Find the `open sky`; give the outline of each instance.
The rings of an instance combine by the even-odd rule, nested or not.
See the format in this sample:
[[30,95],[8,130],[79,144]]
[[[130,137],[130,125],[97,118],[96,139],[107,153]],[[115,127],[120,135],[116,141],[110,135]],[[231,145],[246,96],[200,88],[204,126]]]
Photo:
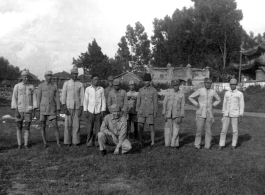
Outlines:
[[[80,53],[87,50],[88,43],[91,43],[94,38],[102,49],[102,52],[110,57],[114,56],[118,48],[118,43],[121,37],[125,35],[126,27],[129,24],[133,26],[139,20],[145,28],[149,38],[153,35],[153,27],[152,23],[155,18],[163,18],[167,15],[171,16],[177,8],[182,9],[184,6],[189,7],[194,5],[190,0],[88,0],[0,0],[0,55],[9,60],[10,63],[23,69],[26,68],[39,77],[39,79],[43,79],[45,70],[51,70],[55,73],[64,70],[69,72],[72,67],[72,61],[73,57],[77,58]],[[243,11],[244,17],[241,23],[244,29],[248,32],[252,31],[256,34],[265,32],[265,19],[264,14],[265,0],[237,0],[238,8]]]

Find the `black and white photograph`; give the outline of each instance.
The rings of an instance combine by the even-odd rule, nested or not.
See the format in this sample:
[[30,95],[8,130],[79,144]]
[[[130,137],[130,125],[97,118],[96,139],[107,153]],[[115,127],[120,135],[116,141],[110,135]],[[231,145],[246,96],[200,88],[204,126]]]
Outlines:
[[265,195],[265,31],[264,0],[133,0],[0,0],[0,195],[259,195]]

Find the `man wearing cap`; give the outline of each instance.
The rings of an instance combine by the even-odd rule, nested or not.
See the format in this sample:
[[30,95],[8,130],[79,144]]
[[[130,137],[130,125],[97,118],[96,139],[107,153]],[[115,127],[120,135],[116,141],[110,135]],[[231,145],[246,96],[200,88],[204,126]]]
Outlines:
[[128,104],[128,122],[127,126],[128,128],[128,132],[127,130],[128,135],[128,137],[131,131],[131,123],[135,124],[134,125],[134,138],[137,139],[138,137],[138,129],[137,116],[136,107],[136,103],[138,92],[137,93],[134,89],[134,81],[129,81],[129,91],[127,92]]
[[139,91],[137,98],[136,109],[136,111],[138,115],[138,126],[139,124],[138,133],[139,141],[142,142],[142,134],[144,126],[144,124],[146,121],[149,125],[151,132],[151,146],[155,145],[154,144],[154,139],[155,135],[154,128],[154,118],[156,118],[157,114],[157,104],[158,100],[157,95],[157,90],[150,85],[151,83],[151,75],[148,73],[146,73],[143,78],[144,82],[144,87],[142,87]]
[[62,109],[66,115],[65,119],[64,140],[64,144],[69,145],[70,147],[71,144],[78,145],[80,142],[80,118],[82,114],[83,109],[84,93],[84,88],[82,83],[77,80],[78,74],[78,69],[74,67],[71,71],[71,76],[72,78],[64,83],[62,92],[61,97],[62,105]]
[[[215,90],[211,89],[212,81],[210,78],[205,78],[204,81],[204,86],[206,87],[199,89],[189,96],[189,100],[197,107],[196,116],[196,122],[197,130],[195,140],[195,148],[200,150],[201,146],[201,136],[204,124],[205,126],[205,149],[210,149],[211,145],[211,140],[212,136],[211,132],[211,128],[214,121],[214,115],[213,117],[212,107],[216,107],[220,102],[220,98],[218,94],[217,94]],[[198,103],[194,98],[199,97],[198,98]],[[213,102],[213,98],[217,99],[215,100],[217,101]]]
[[126,116],[127,112],[127,96],[125,90],[121,89],[120,88],[120,81],[119,79],[115,79],[113,82],[114,86],[114,90],[110,91],[108,97],[108,103],[107,103],[109,111],[111,112],[111,108],[110,110],[111,105],[116,104],[120,106],[121,107],[121,111],[123,116]]
[[224,96],[222,114],[223,112],[222,125],[222,129],[220,137],[219,147],[220,151],[225,145],[226,137],[226,135],[230,122],[231,120],[233,132],[232,145],[232,149],[235,149],[237,144],[238,136],[238,124],[242,121],[242,117],[244,112],[244,98],[243,93],[238,90],[237,89],[237,80],[235,79],[231,79],[230,82],[230,86],[231,90],[227,91]]
[[86,118],[88,118],[87,124],[88,132],[86,144],[89,147],[94,146],[98,146],[97,135],[100,130],[101,120],[106,109],[106,102],[104,93],[104,89],[102,87],[98,86],[99,80],[99,75],[97,74],[93,74],[91,80],[92,78],[92,85],[86,88],[85,93],[83,106]]
[[52,83],[52,71],[49,71],[45,72],[45,79],[46,81],[42,83],[38,86],[37,93],[37,106],[40,112],[40,117],[42,133],[42,136],[45,149],[48,145],[47,146],[46,135],[46,124],[47,120],[51,122],[53,130],[54,128],[57,145],[57,146],[61,146],[60,145],[59,137],[60,138],[57,122],[57,115],[59,115],[60,111],[60,101],[58,89],[56,84]]
[[165,142],[165,146],[169,146],[177,148],[179,147],[179,133],[180,125],[184,116],[184,112],[185,100],[184,94],[179,90],[179,86],[180,84],[179,80],[173,80],[172,82],[173,90],[170,90],[165,96],[163,103],[163,109],[162,114],[165,118],[165,128],[164,132]]
[[[108,80],[108,88],[107,86],[104,90],[105,98],[106,102],[108,99],[109,92],[114,89],[113,84],[113,80],[114,80],[113,76],[109,76],[107,80]],[[106,107],[106,114],[109,114],[110,113],[108,109],[108,107]]]
[[127,152],[132,148],[131,144],[127,138],[126,140],[127,124],[127,119],[123,116],[121,114],[121,109],[119,105],[115,104],[114,104],[110,107],[112,112],[111,114],[106,115],[101,126],[100,131],[98,134],[98,139],[100,150],[103,156],[106,155],[106,144],[116,146],[114,153],[115,154],[119,154],[121,149],[121,153],[123,154]]
[[11,105],[11,109],[15,109],[15,114],[17,126],[17,135],[18,149],[22,149],[22,134],[23,122],[25,119],[24,145],[27,149],[29,145],[30,125],[32,120],[32,116],[33,110],[37,108],[36,101],[36,97],[34,94],[34,86],[30,84],[29,83],[29,75],[30,75],[28,70],[24,70],[21,74],[22,78],[22,82],[19,83],[15,85],[13,92]]

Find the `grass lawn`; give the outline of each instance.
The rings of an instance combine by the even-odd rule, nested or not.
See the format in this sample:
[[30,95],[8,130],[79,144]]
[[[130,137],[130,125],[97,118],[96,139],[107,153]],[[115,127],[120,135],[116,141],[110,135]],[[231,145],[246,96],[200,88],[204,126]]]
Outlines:
[[[81,194],[194,194],[232,194],[265,194],[265,131],[264,126],[265,122],[264,118],[245,117],[240,125],[239,140],[239,146],[236,151],[231,151],[231,128],[227,137],[227,147],[221,151],[217,150],[221,125],[221,115],[216,115],[213,127],[213,146],[211,150],[195,150],[193,146],[195,131],[194,111],[186,111],[186,117],[183,121],[180,136],[180,142],[181,146],[178,150],[164,147],[163,138],[163,130],[164,122],[160,114],[156,121],[156,146],[151,149],[148,145],[141,151],[134,149],[132,154],[114,156],[112,153],[114,148],[108,148],[108,156],[101,157],[97,148],[88,148],[83,144],[79,147],[56,147],[54,133],[48,128],[47,135],[49,146],[46,150],[43,146],[40,130],[32,127],[30,140],[32,147],[28,149],[16,150],[16,135],[15,124],[13,120],[0,121],[0,194],[31,194],[35,195],[42,194],[60,194],[64,195]],[[0,116],[7,114],[13,114],[8,107],[0,107]],[[84,126],[81,130],[82,143],[86,141],[86,131]],[[145,131],[145,139],[151,139],[148,130]],[[61,140],[63,139],[63,127],[60,126]]]

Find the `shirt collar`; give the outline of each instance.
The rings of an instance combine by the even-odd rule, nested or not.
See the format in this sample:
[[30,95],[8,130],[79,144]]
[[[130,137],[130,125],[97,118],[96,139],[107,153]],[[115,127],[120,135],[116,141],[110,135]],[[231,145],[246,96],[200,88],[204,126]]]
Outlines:
[[147,86],[149,87],[144,86],[145,91],[146,90],[149,90],[151,87],[151,85]]

